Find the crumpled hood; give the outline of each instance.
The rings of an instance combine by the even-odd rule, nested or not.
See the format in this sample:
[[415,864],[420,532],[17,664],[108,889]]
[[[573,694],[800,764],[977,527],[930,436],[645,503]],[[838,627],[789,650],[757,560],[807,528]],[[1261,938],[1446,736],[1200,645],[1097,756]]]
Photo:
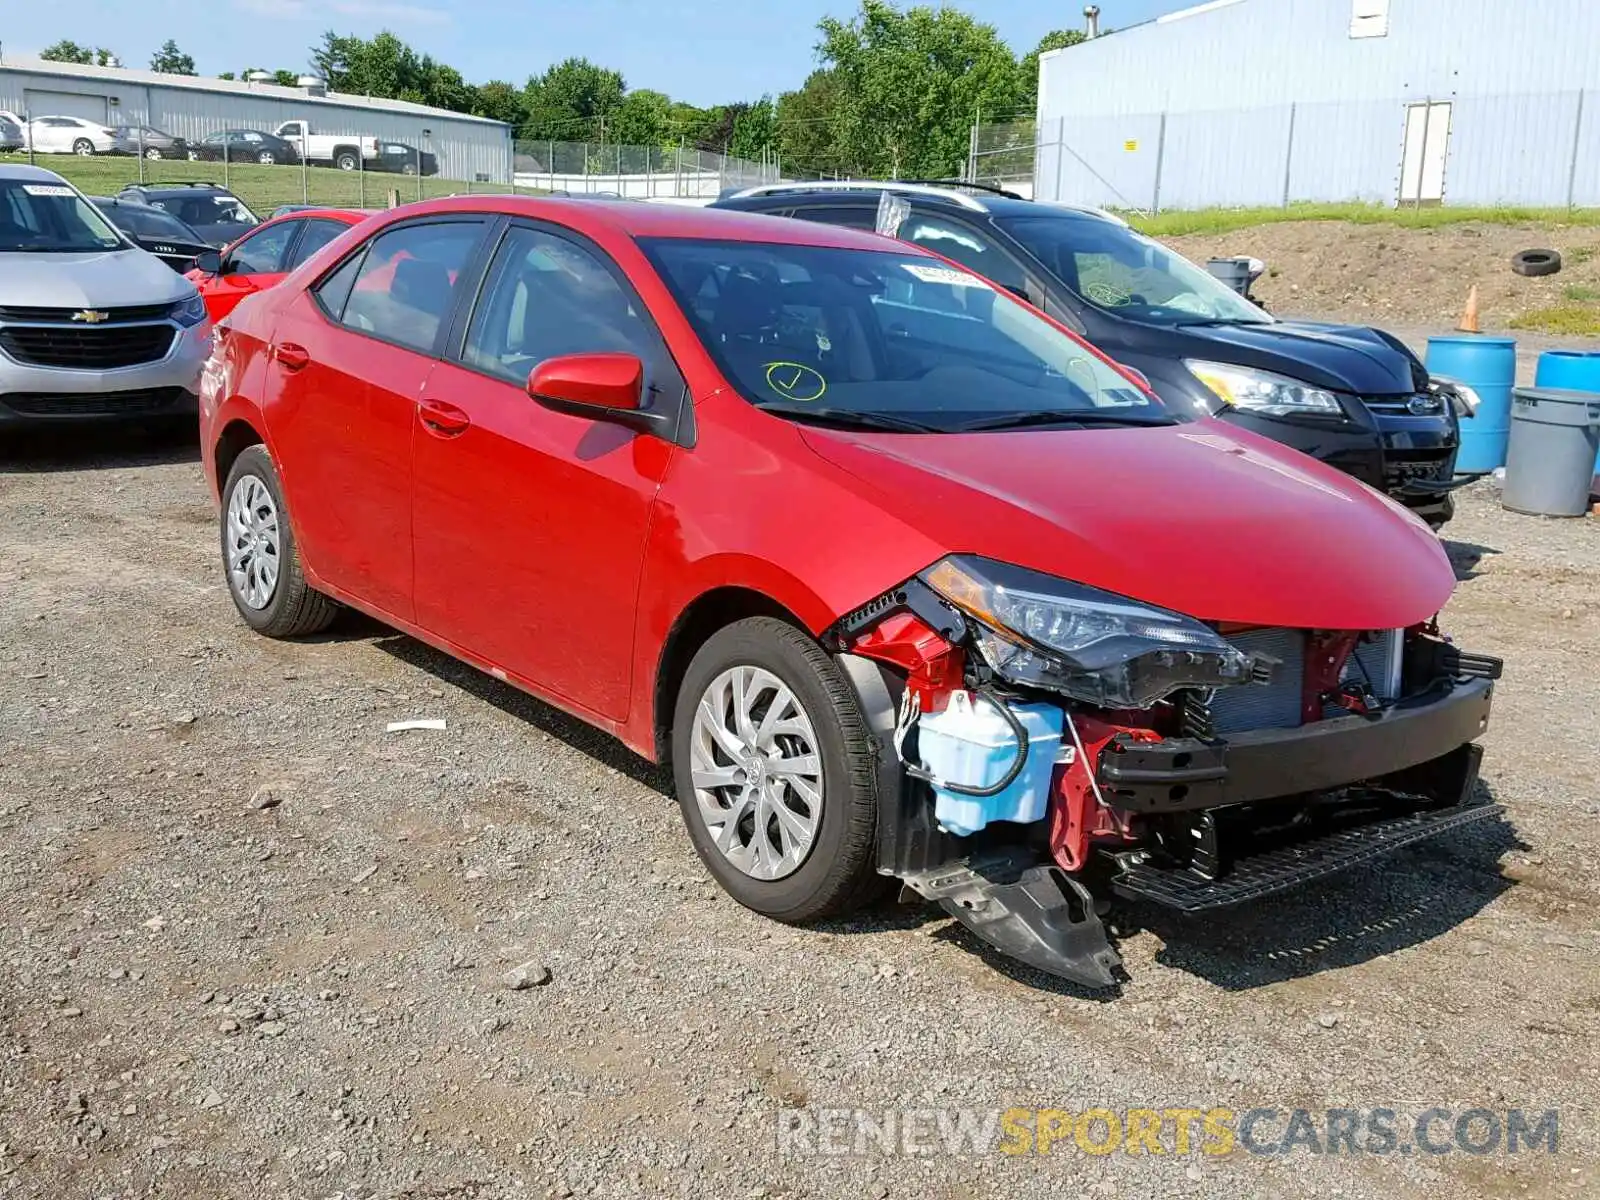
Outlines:
[[937,435],[894,435],[804,427],[802,437],[819,456],[855,477],[860,492],[950,552],[979,554],[1126,595],[1203,619],[1256,625],[1365,630],[1407,626],[1432,617],[1452,594],[1455,576],[1443,548],[1424,523],[1376,492],[1306,456],[1218,422],[1205,420],[1173,426]]
[[76,253],[0,253],[0,307],[105,308],[139,306],[181,301],[193,292],[194,286],[157,258],[141,249]]
[[[1410,395],[1422,389],[1426,382],[1414,378],[1412,357],[1388,341],[1379,331],[1363,327],[1285,321],[1266,324],[1244,324],[1186,329],[1210,346],[1227,352],[1212,355],[1219,360],[1270,370],[1326,388],[1362,396]],[[1202,349],[1194,356],[1203,358],[1212,350]]]

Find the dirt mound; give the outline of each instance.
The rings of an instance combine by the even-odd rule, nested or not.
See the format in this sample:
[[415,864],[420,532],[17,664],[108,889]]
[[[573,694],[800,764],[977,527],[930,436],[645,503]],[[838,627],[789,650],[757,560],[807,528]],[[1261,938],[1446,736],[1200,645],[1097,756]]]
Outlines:
[[[1195,234],[1161,239],[1198,263],[1215,256],[1251,255],[1266,261],[1269,269],[1254,291],[1275,314],[1381,325],[1447,328],[1455,326],[1470,285],[1479,286],[1481,320],[1485,329],[1530,328],[1560,333],[1600,332],[1600,229],[1589,227],[1510,226],[1465,224],[1426,229],[1332,221],[1306,221],[1270,224],[1224,234]],[[1552,248],[1562,253],[1563,269],[1552,277],[1528,278],[1513,273],[1509,263],[1515,252],[1531,248]]]

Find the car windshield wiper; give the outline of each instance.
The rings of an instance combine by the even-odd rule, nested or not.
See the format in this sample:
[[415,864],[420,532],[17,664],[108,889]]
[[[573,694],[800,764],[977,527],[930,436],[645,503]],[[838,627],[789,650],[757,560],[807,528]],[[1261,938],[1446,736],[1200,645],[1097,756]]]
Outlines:
[[1179,423],[1176,418],[1165,414],[1142,416],[1106,409],[1050,409],[1014,412],[988,417],[956,427],[954,431],[961,433],[1024,428],[1032,426],[1059,424],[1143,426],[1165,426]]
[[1216,317],[1212,318],[1198,318],[1186,320],[1178,320],[1173,323],[1178,327],[1193,327],[1239,325],[1261,325],[1275,323],[1271,320],[1261,320],[1256,318],[1236,317]]
[[937,433],[945,430],[910,419],[883,413],[809,404],[796,404],[765,403],[757,405],[761,410],[811,423],[849,428],[867,428],[916,433]]

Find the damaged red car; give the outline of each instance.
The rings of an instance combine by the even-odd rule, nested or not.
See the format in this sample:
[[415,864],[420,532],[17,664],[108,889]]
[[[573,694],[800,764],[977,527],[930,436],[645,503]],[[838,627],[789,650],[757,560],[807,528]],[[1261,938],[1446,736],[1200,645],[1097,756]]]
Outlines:
[[1454,647],[1435,622],[1455,580],[1441,545],[1422,522],[1360,483],[1261,437],[1166,409],[1138,379],[1028,305],[920,249],[841,227],[641,204],[479,196],[410,205],[356,226],[222,323],[202,387],[204,461],[221,507],[221,567],[244,622],[274,638],[315,634],[348,604],[579,716],[672,769],[688,835],[711,873],[740,903],[785,922],[848,912],[896,878],[1017,959],[1087,985],[1113,983],[1120,963],[1102,922],[1112,903],[1140,901],[1193,912],[1250,902],[1499,811],[1475,796],[1479,749],[1501,663]]

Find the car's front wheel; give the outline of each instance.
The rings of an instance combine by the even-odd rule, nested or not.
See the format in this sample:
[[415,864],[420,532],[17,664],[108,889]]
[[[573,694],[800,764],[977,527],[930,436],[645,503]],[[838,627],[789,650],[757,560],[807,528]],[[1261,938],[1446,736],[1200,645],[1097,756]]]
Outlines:
[[159,148],[153,147],[147,147],[144,152],[144,157],[149,160],[159,160],[163,158],[163,153]]
[[257,160],[260,165],[276,165],[277,161],[277,156],[272,150],[261,150],[257,156]]
[[877,807],[873,747],[852,687],[822,648],[801,629],[764,616],[737,622],[714,634],[694,657],[684,677],[675,706],[672,751],[676,790],[691,841],[723,889],[749,908],[779,920],[798,922],[846,912],[876,891],[873,865]]
[[339,611],[334,601],[313,590],[306,581],[275,466],[263,445],[246,448],[235,461],[222,490],[221,551],[230,594],[243,620],[258,632],[277,639],[304,636],[325,630]]

